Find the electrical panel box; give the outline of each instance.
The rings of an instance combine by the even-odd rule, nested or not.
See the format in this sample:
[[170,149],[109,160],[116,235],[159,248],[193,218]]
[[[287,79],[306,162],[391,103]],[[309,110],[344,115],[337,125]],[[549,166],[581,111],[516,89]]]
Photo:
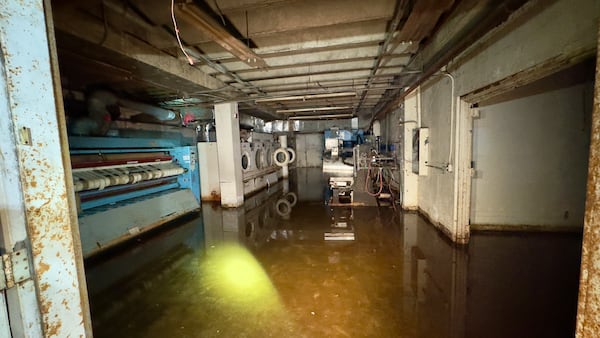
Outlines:
[[427,176],[429,172],[429,165],[428,167],[429,159],[429,128],[419,128],[419,154],[418,158],[419,162],[419,168],[418,172],[419,176]]
[[412,147],[412,164],[411,169],[414,174],[418,174],[420,176],[427,176],[429,168],[428,164],[429,160],[429,128],[413,128]]

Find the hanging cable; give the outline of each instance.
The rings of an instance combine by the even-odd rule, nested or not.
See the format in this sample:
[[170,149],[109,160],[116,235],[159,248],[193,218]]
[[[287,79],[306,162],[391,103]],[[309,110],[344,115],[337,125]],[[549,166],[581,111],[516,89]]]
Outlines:
[[371,163],[369,163],[368,168],[368,169],[365,181],[365,191],[371,196],[376,197],[380,195],[383,190],[383,181],[382,168],[379,168],[379,169],[376,180],[379,179],[379,191],[376,193],[371,193],[368,187],[368,184],[371,178]]
[[217,2],[217,0],[214,0],[214,3],[217,10],[220,18],[222,22],[223,26],[226,26],[226,21],[225,21],[223,13],[220,7]]
[[102,4],[102,13],[103,25],[104,29],[103,36],[99,45],[104,45],[108,37],[108,30],[109,30],[106,12],[106,6],[104,0],[103,0],[101,6]]
[[179,28],[178,28],[175,16],[174,9],[174,0],[171,0],[171,16],[176,36],[179,46],[181,50],[185,56],[187,60],[190,65],[194,65],[194,61],[193,60],[188,54],[185,50],[181,41],[179,33]]

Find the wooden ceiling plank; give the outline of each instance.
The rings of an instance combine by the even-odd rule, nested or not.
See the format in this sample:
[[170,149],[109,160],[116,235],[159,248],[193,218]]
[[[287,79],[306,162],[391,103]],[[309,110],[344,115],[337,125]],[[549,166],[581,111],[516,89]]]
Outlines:
[[421,0],[416,2],[408,18],[398,36],[397,40],[406,42],[411,41],[417,43],[429,36],[434,29],[443,13],[450,9],[454,3],[454,0]]

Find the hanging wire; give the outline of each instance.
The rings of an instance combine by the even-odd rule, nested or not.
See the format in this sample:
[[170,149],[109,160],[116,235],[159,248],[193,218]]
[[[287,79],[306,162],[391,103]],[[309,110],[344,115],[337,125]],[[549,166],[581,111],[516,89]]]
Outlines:
[[179,46],[181,50],[185,56],[187,60],[190,65],[194,65],[194,61],[193,60],[188,54],[185,50],[181,41],[179,33],[179,28],[178,28],[174,12],[174,0],[171,0],[171,16],[176,36]]
[[99,44],[102,45],[105,43],[108,37],[108,30],[109,30],[106,12],[106,6],[104,0],[103,0],[101,6],[102,4],[102,15],[104,31],[103,34],[101,41]]
[[248,16],[248,12],[246,9],[245,13],[246,29],[246,37],[247,47],[250,48],[249,28]]
[[222,22],[223,26],[226,26],[226,21],[225,21],[223,13],[219,5],[218,4],[217,0],[214,0],[214,3]]

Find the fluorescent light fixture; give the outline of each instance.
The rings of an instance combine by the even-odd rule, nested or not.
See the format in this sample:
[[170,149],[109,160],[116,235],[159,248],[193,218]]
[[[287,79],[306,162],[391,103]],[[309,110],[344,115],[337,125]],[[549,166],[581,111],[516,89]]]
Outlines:
[[289,120],[302,120],[321,119],[333,119],[348,118],[352,118],[354,114],[328,114],[326,115],[311,115],[295,116],[289,117]]
[[177,4],[177,15],[196,28],[211,37],[211,39],[217,43],[233,55],[252,67],[261,68],[267,68],[266,62],[243,43],[232,35],[210,16],[195,5],[183,3]]
[[330,111],[351,109],[354,107],[348,106],[336,106],[332,107],[320,107],[304,108],[288,109],[276,110],[276,113],[288,113],[307,112],[328,111]]
[[285,101],[302,100],[302,101],[314,99],[329,98],[356,96],[356,92],[353,91],[349,92],[327,93],[321,94],[317,94],[301,95],[293,96],[277,97],[256,99],[255,102],[256,103],[272,102]]

